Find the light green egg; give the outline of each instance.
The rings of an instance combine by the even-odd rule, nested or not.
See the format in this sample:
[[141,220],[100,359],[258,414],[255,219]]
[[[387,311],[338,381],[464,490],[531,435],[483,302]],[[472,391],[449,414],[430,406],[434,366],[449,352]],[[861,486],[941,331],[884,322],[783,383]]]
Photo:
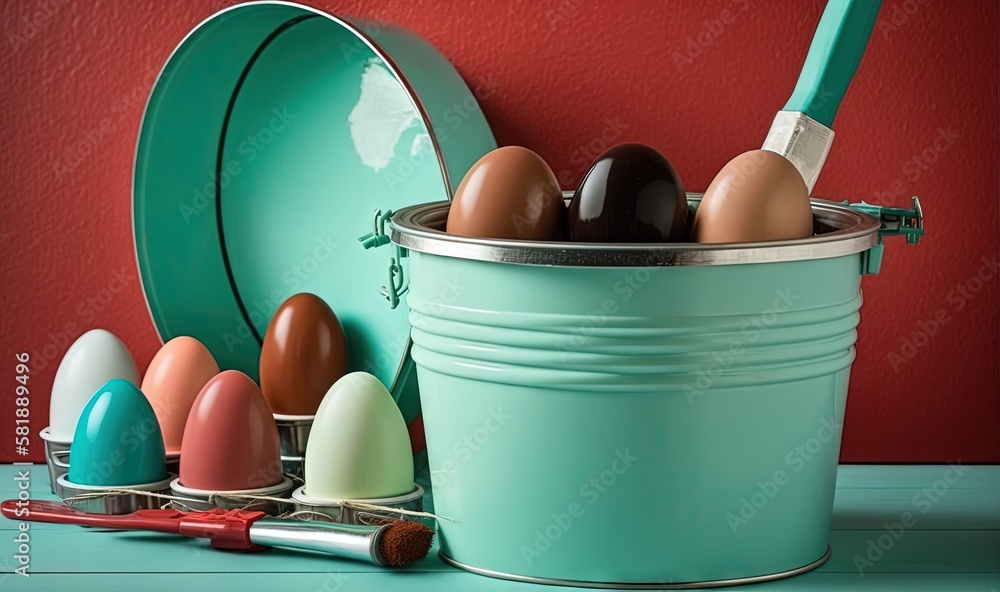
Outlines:
[[305,464],[305,492],[310,496],[327,500],[384,498],[410,493],[414,487],[412,452],[407,426],[397,405],[384,385],[372,375],[365,372],[353,372],[339,379],[326,394],[317,412],[307,445]]

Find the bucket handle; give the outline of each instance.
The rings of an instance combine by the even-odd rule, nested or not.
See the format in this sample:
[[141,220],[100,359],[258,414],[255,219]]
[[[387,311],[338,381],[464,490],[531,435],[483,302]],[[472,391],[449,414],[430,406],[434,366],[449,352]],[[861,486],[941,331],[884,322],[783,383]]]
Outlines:
[[[380,292],[389,302],[391,310],[398,306],[401,297],[408,291],[408,283],[403,270],[401,260],[407,256],[408,251],[396,244],[396,255],[390,258],[388,283],[380,288]],[[392,210],[387,210],[383,213],[379,208],[374,213],[373,230],[358,239],[366,250],[382,246],[390,242],[390,237],[385,231],[385,224],[393,214]]]
[[846,206],[869,215],[879,220],[878,243],[865,253],[863,260],[863,274],[878,274],[880,270],[882,257],[884,249],[883,236],[905,236],[907,244],[918,244],[920,237],[925,234],[922,208],[918,196],[911,196],[912,209],[892,208],[869,204],[863,202],[857,203],[841,202]]

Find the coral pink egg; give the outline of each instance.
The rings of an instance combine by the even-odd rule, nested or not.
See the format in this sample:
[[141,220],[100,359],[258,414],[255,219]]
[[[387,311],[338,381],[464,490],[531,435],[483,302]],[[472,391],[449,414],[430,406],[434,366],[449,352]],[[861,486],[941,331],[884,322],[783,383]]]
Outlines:
[[205,385],[192,406],[184,433],[180,464],[180,484],[185,487],[213,491],[231,491],[262,488],[278,484],[282,479],[279,438],[276,424],[269,408],[259,388],[251,378],[237,370],[227,370],[215,376]]
[[189,413],[195,400],[207,382],[219,373],[219,368],[213,356],[201,342],[194,338],[186,336],[179,336],[167,342],[155,355],[148,368],[142,382],[141,389],[153,407],[163,436],[167,455],[180,454],[184,431]]

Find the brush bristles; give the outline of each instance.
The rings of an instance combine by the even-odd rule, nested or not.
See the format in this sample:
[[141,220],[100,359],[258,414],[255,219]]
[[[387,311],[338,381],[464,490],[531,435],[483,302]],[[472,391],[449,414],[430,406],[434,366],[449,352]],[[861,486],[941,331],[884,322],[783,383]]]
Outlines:
[[378,550],[386,565],[393,566],[400,566],[425,558],[430,550],[435,532],[424,524],[401,520],[395,520],[380,534],[378,542]]

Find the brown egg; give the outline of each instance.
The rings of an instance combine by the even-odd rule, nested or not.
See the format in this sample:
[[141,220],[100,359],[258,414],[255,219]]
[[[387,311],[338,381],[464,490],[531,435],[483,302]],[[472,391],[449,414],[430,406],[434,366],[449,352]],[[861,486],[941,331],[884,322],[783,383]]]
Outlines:
[[446,229],[449,234],[469,237],[544,241],[561,239],[565,225],[566,209],[559,184],[550,168],[541,157],[529,149],[517,146],[507,146],[491,151],[474,164],[466,174],[455,194],[450,208]]
[[616,145],[599,155],[583,178],[569,205],[567,226],[568,238],[573,241],[621,243],[636,242],[670,242],[687,241],[689,210],[684,189],[676,170],[666,158],[650,146],[634,143]]
[[757,242],[806,238],[812,234],[813,222],[807,187],[794,165],[784,157],[774,152],[763,150],[755,150],[741,154],[726,164],[710,184],[696,212],[693,224],[692,238],[701,243]]
[[301,293],[291,297],[279,307],[270,321],[263,340],[259,370],[262,393],[273,413],[284,415],[314,415],[327,391],[338,379],[347,373],[348,360],[346,339],[339,321],[326,302],[313,294]]

